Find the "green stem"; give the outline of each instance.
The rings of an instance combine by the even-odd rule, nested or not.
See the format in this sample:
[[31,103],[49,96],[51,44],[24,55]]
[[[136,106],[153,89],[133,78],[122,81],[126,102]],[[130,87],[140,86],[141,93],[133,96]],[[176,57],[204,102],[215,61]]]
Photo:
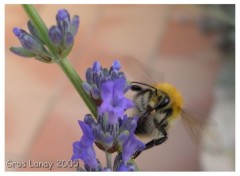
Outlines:
[[75,70],[72,66],[70,62],[66,59],[61,59],[58,63],[59,66],[61,67],[65,74],[69,79],[81,97],[85,103],[87,107],[88,107],[92,114],[96,119],[97,115],[97,112],[95,104],[93,103],[88,94],[86,94],[86,93],[82,87],[82,84],[83,82]]
[[105,152],[106,156],[106,160],[107,164],[106,162],[108,169],[109,167],[112,171],[112,154],[107,152],[106,150]]
[[54,58],[52,59],[56,60],[58,59],[58,55],[54,46],[50,40],[48,36],[48,31],[47,27],[38,13],[34,7],[34,6],[27,4],[23,4],[22,6],[29,18],[35,27],[38,31],[41,37],[44,41],[46,45],[50,51],[52,55]]
[[85,92],[82,87],[83,80],[82,82],[82,80],[77,73],[68,60],[64,58],[59,58],[61,57],[57,54],[56,50],[48,36],[48,30],[45,24],[34,7],[32,5],[26,4],[22,4],[23,8],[27,14],[33,24],[38,31],[49,50],[52,56],[54,61],[59,65],[73,85],[82,99],[85,103],[91,112],[94,117],[97,118],[97,113],[96,106],[90,97]]

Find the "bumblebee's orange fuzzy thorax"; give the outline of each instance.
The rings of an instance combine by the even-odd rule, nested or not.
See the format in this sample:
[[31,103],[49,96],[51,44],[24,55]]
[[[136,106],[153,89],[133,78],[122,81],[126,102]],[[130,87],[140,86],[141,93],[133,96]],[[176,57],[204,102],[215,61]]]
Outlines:
[[183,98],[180,92],[172,85],[168,83],[159,83],[155,85],[156,88],[162,91],[167,94],[170,98],[172,102],[173,111],[174,115],[173,113],[173,118],[180,115],[183,105]]

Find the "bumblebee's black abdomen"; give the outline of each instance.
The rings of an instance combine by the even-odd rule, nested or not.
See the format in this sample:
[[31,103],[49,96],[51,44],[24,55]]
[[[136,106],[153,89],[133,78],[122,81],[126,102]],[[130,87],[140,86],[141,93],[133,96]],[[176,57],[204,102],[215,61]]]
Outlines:
[[138,121],[137,128],[135,130],[135,134],[138,135],[152,135],[154,129],[155,129],[153,120],[152,116],[151,118],[149,113],[148,115],[147,115],[144,117],[140,117]]

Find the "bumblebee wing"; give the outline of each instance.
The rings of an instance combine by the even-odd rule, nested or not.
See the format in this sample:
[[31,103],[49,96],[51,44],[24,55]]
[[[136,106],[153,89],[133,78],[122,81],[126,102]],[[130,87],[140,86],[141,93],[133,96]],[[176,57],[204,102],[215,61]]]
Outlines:
[[204,121],[201,120],[193,116],[189,113],[184,110],[183,109],[181,113],[182,121],[186,129],[189,133],[194,141],[194,142],[198,143],[199,142],[202,135],[204,131],[204,127],[205,125]]
[[146,84],[153,85],[156,83],[162,82],[164,79],[164,78],[163,74],[162,74],[152,66],[150,61],[145,63],[143,63],[137,59],[133,57],[129,56],[124,56],[119,59],[121,64],[122,64],[122,69],[127,76],[127,79],[132,82],[137,81],[137,82],[141,82]]
[[186,128],[189,132],[192,137],[194,142],[199,143],[201,140],[201,146],[205,148],[206,151],[210,151],[213,153],[219,154],[223,152],[224,148],[223,150],[222,142],[220,138],[218,129],[216,125],[212,119],[208,120],[209,121],[204,121],[194,117],[185,111],[182,111],[182,115],[181,115]]

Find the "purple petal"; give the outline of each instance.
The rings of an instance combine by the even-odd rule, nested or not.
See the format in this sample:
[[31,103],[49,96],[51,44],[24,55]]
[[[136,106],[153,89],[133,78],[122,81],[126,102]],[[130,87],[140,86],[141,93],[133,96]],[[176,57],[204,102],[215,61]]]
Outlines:
[[97,72],[101,70],[101,64],[97,61],[95,61],[93,65],[93,72]]
[[143,150],[145,146],[145,144],[136,138],[134,134],[132,133],[131,133],[128,139],[123,145],[122,158],[124,162],[128,162],[130,158],[135,152],[139,150]]
[[108,123],[112,125],[116,124],[118,122],[118,118],[114,112],[115,111],[109,111],[108,114]]
[[114,83],[112,81],[108,81],[108,82],[103,83],[101,89],[101,96],[104,102],[106,101],[107,102],[111,103],[113,101]]
[[52,26],[49,30],[49,37],[54,44],[56,45],[60,45],[63,39],[63,37],[62,33],[58,27],[56,26]]
[[85,114],[84,121],[85,123],[91,126],[91,125],[95,125],[96,123],[96,121],[95,120],[91,114],[87,114],[86,116]]
[[25,33],[25,31],[19,28],[15,27],[13,30],[13,31],[15,35],[15,36],[19,37],[24,31]]
[[130,117],[126,119],[122,124],[120,128],[121,132],[123,130],[127,130],[131,133],[134,133],[135,130],[137,125],[138,117]]
[[61,21],[66,19],[67,18],[70,22],[70,16],[67,10],[65,9],[60,9],[57,14],[56,19],[57,21]]
[[70,26],[70,16],[67,10],[66,9],[63,9],[59,10],[56,17],[57,23],[58,28],[60,29],[64,37],[65,36],[66,36],[69,30]]
[[80,150],[79,141],[77,141],[73,143],[73,153],[74,153],[71,158],[73,160],[79,159],[79,152]]
[[88,68],[85,75],[86,79],[86,81],[90,84],[94,83],[92,82],[93,76],[93,72],[92,68]]
[[121,107],[119,106],[117,106],[113,108],[113,112],[115,117],[118,118],[122,118],[124,114],[124,109]]
[[126,171],[135,171],[136,170],[136,166],[132,164],[126,164],[122,163],[117,169],[117,171],[125,172]]
[[128,139],[129,135],[129,131],[127,130],[123,131],[117,138],[117,139],[119,146],[123,146],[123,143]]
[[88,148],[84,148],[84,151],[83,149],[81,153],[80,151],[79,158],[83,160],[85,164],[86,164],[91,168],[96,168],[98,167],[98,163],[96,158],[96,154],[94,150],[93,146],[89,146]]
[[107,102],[105,100],[98,109],[100,115],[101,114],[111,112],[113,111],[113,107],[111,106],[112,105]]
[[88,82],[84,82],[82,85],[83,88],[86,93],[90,95],[90,94],[92,90],[92,88]]
[[80,142],[84,142],[82,143],[87,147],[93,143],[94,139],[94,137],[91,129],[89,125],[88,126],[85,122],[81,121],[78,121],[81,128],[83,132],[83,135],[80,141]]
[[78,30],[79,26],[79,16],[75,15],[72,19],[70,30],[73,36],[75,36]]
[[68,31],[64,39],[64,46],[67,48],[71,47],[73,45],[74,39],[73,35],[69,32]]
[[115,60],[112,65],[113,70],[120,70],[121,66],[120,62],[117,60]]
[[114,85],[113,89],[114,89],[113,99],[115,99],[117,101],[123,98],[124,96],[124,89],[126,82],[126,80],[122,78],[121,78],[114,80]]
[[120,101],[119,102],[119,106],[122,107],[123,110],[129,109],[130,108],[135,107],[135,104],[130,100],[126,98],[125,98]]

